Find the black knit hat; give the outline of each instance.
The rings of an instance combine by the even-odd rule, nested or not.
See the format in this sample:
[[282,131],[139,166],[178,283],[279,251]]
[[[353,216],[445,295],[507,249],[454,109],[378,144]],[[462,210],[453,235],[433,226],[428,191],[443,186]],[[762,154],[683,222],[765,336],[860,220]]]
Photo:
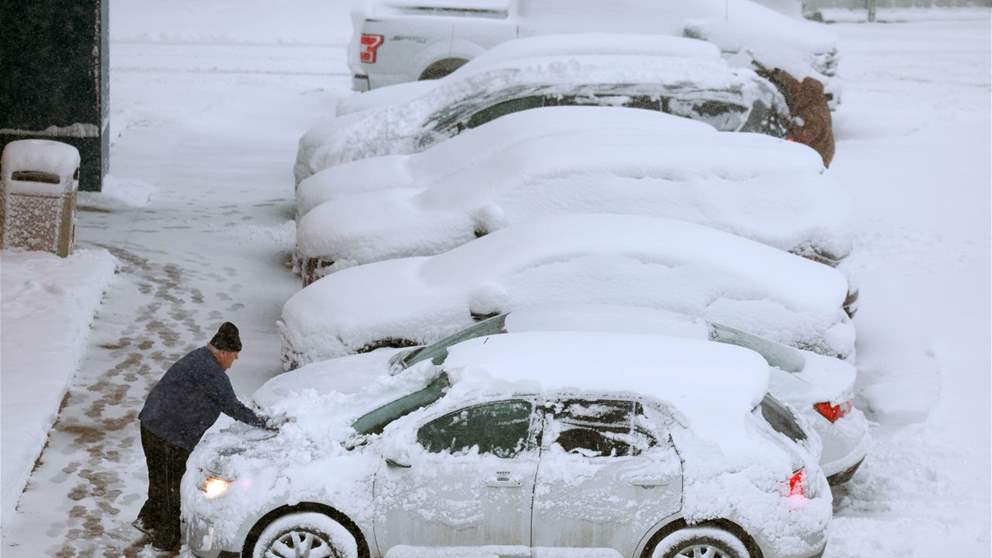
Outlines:
[[239,335],[239,330],[232,322],[224,322],[220,327],[215,335],[209,343],[218,350],[232,352],[240,352],[242,348],[242,344]]

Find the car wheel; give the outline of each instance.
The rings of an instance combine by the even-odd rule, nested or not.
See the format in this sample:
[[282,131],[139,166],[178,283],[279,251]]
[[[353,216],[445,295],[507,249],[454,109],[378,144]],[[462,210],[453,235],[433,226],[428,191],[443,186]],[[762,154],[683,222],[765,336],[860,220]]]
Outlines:
[[750,554],[743,543],[732,534],[722,529],[710,527],[692,527],[678,530],[666,536],[659,542],[651,556],[653,558],[750,558]]
[[357,556],[357,544],[352,534],[340,524],[322,513],[306,512],[285,515],[272,522],[264,529],[254,545],[251,558],[352,558]]
[[430,80],[439,79],[446,76],[465,64],[469,60],[463,59],[445,59],[432,64],[422,72],[418,80]]

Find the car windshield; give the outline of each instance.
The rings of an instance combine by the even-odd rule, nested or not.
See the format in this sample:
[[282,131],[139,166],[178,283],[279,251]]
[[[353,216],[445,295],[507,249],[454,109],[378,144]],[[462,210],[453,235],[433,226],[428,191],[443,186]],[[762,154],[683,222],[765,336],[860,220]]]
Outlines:
[[781,403],[769,394],[766,394],[759,405],[761,414],[771,427],[777,432],[787,437],[796,442],[800,442],[806,440],[806,434],[799,425],[790,409]]
[[710,338],[715,341],[738,346],[750,349],[760,354],[772,366],[787,372],[797,373],[802,371],[805,366],[805,360],[802,354],[797,350],[755,335],[722,324],[712,323],[711,327]]
[[493,335],[506,333],[505,324],[507,314],[502,314],[487,319],[432,344],[395,355],[390,361],[391,368],[400,370],[405,369],[419,362],[430,359],[436,365],[442,364],[447,356],[447,349],[451,346],[467,340],[488,335]]
[[388,424],[414,411],[432,404],[437,401],[443,396],[450,384],[447,374],[442,372],[424,388],[388,403],[358,418],[352,425],[355,431],[360,435],[380,434]]

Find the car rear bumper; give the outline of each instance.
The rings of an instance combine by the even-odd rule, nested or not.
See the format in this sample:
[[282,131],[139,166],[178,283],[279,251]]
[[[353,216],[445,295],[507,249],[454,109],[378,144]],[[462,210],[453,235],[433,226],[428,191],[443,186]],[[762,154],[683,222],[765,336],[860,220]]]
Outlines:
[[358,92],[365,92],[370,90],[370,81],[368,75],[360,74],[354,74],[352,77],[352,90]]
[[831,485],[848,481],[866,457],[870,439],[867,422],[863,414],[854,408],[850,414],[840,419],[835,423],[818,431],[823,442],[823,452],[821,462],[821,467]]

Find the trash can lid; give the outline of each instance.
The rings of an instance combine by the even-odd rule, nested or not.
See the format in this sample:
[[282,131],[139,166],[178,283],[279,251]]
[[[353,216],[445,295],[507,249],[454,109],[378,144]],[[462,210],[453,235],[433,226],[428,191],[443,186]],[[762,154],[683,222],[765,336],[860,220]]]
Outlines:
[[[75,186],[73,177],[80,164],[80,156],[76,147],[58,141],[38,139],[14,140],[4,147],[0,164],[2,171],[0,178],[7,184],[9,192],[33,192],[57,194],[73,190]],[[36,178],[45,174],[58,176],[60,184],[52,184]]]

